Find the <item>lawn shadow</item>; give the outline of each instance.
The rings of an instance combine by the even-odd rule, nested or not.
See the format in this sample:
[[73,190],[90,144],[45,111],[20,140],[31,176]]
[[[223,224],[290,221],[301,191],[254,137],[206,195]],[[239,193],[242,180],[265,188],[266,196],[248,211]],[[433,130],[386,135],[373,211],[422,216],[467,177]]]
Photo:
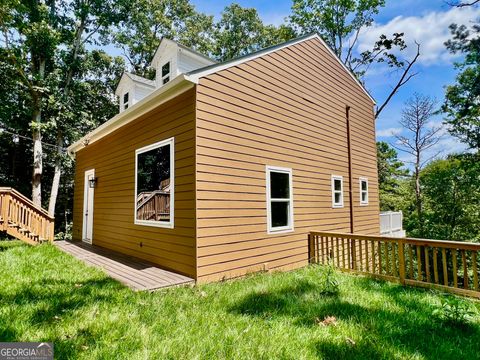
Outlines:
[[366,358],[370,359],[396,357],[399,353],[409,356],[417,353],[426,359],[444,359],[459,358],[463,355],[476,353],[477,345],[476,339],[480,338],[480,327],[472,326],[461,329],[442,322],[432,321],[432,304],[428,308],[420,299],[422,293],[417,297],[408,297],[403,287],[379,286],[367,286],[370,279],[360,280],[366,291],[375,291],[392,298],[395,304],[394,308],[387,308],[380,303],[360,305],[344,296],[327,297],[320,295],[321,287],[311,281],[301,281],[293,286],[267,291],[252,291],[230,307],[231,312],[249,316],[261,317],[269,321],[281,320],[288,316],[294,325],[315,329],[319,327],[318,321],[333,315],[344,329],[354,329],[356,335],[359,340],[353,345],[347,341],[345,335],[338,330],[338,335],[345,340],[339,342],[337,337],[328,337],[314,344],[318,356],[329,359],[338,358]]

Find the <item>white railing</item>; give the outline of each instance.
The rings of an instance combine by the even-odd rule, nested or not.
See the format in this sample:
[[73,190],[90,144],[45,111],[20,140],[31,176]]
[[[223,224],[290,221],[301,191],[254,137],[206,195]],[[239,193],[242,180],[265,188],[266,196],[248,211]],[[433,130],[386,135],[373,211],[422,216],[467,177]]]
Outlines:
[[395,212],[390,211],[386,212],[380,212],[380,231],[382,235],[386,235],[396,237],[405,237],[406,235],[403,229],[403,215],[401,211]]

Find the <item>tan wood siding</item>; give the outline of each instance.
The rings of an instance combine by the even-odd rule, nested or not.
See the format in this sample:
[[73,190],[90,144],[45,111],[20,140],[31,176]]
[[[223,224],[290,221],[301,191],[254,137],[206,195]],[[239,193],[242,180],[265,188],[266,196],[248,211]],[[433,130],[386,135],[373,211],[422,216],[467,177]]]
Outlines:
[[[366,234],[379,234],[379,214],[373,105],[370,99],[316,38],[289,47],[202,78],[197,88],[196,138],[197,274],[199,282],[243,275],[250,271],[293,268],[307,264],[308,231],[350,231],[348,158],[345,108],[350,105],[354,219],[355,231]],[[267,234],[265,165],[293,168],[294,232],[279,234]],[[331,209],[331,178],[332,174],[344,176],[344,208]],[[359,176],[368,178],[369,192],[369,205],[360,206]]]
[[[192,277],[196,277],[195,215],[195,90],[191,89],[102,139],[80,150],[76,155],[76,165],[73,236],[77,240],[81,240],[82,235],[84,172],[89,169],[95,169],[95,175],[98,179],[94,200],[93,243],[97,245],[150,261],[163,267]],[[159,228],[134,224],[134,212],[135,150],[170,137],[175,137],[175,210],[174,229]]]

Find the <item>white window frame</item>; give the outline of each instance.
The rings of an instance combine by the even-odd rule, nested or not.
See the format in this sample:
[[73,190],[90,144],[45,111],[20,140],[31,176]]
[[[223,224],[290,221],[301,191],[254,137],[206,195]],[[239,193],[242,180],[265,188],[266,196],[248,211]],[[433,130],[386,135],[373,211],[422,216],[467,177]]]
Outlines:
[[[174,228],[174,200],[175,186],[174,182],[175,176],[174,172],[175,166],[175,160],[174,137],[169,138],[144,147],[140,148],[135,151],[135,171],[134,175],[135,179],[134,196],[134,224],[141,225],[165,228]],[[159,148],[166,145],[170,145],[170,221],[166,222],[155,221],[149,220],[138,220],[136,208],[137,208],[137,183],[138,161],[138,155],[149,151],[155,149]]]
[[[343,208],[344,206],[344,191],[343,176],[336,175],[332,175],[331,178],[331,184],[332,204],[332,208]],[[340,180],[341,184],[341,190],[336,192],[335,188],[335,180]],[[335,193],[337,193],[340,192],[341,196],[341,202],[336,204],[335,199]]]
[[[165,85],[164,80],[165,79],[168,77],[169,79],[167,83],[171,81],[172,81],[171,75],[172,71],[172,62],[173,61],[169,60],[163,64],[160,68],[161,76],[161,85]],[[164,66],[166,65],[169,64],[169,72],[165,75],[162,74],[163,65]]]
[[[294,231],[294,226],[293,185],[293,176],[292,169],[288,168],[272,166],[266,165],[266,190],[267,212],[267,234],[276,234],[281,233],[290,232]],[[288,174],[289,176],[289,193],[290,197],[288,199],[272,199],[270,195],[271,193],[270,173],[272,172]],[[271,227],[271,203],[276,201],[281,202],[289,201],[289,210],[288,225],[280,227]]]
[[[368,178],[364,177],[360,177],[359,180],[359,185],[360,201],[360,205],[368,205],[369,201],[369,189]],[[362,190],[362,182],[365,182],[366,184],[366,191]],[[366,199],[364,202],[362,195],[365,191],[366,195]]]

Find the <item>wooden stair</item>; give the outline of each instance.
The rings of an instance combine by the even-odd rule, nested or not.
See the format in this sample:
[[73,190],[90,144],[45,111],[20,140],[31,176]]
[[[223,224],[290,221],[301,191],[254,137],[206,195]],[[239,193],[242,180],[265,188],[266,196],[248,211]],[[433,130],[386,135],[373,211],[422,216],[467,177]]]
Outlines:
[[13,188],[0,187],[0,231],[8,234],[24,242],[34,245],[46,242],[52,242],[54,238],[54,217],[50,216],[47,211],[37,206],[30,200]]

